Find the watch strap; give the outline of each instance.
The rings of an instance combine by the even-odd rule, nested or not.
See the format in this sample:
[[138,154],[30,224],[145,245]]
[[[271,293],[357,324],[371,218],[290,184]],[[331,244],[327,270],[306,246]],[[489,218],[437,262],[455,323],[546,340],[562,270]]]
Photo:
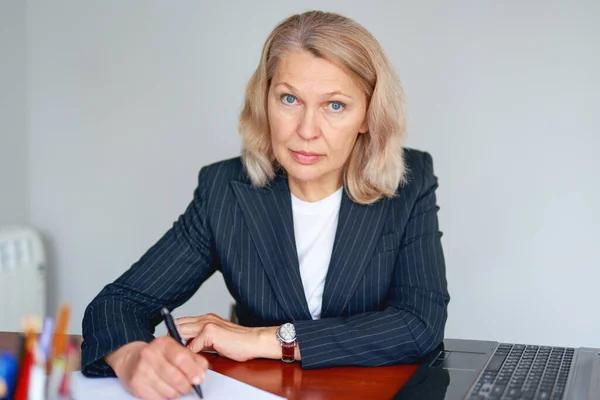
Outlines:
[[281,346],[282,350],[282,356],[281,360],[284,362],[288,363],[296,361],[295,360],[295,353],[296,341],[294,340],[293,342],[289,343],[282,341],[280,341]]

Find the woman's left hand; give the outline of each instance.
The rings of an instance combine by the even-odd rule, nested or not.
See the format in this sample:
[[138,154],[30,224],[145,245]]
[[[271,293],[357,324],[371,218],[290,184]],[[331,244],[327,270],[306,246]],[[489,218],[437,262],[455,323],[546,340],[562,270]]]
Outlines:
[[177,319],[180,335],[185,339],[191,339],[191,344],[188,340],[188,347],[196,353],[206,350],[214,350],[219,354],[236,361],[245,361],[256,358],[279,358],[281,353],[280,345],[276,337],[276,327],[247,328],[233,323],[215,314],[207,314],[199,317],[183,317]]

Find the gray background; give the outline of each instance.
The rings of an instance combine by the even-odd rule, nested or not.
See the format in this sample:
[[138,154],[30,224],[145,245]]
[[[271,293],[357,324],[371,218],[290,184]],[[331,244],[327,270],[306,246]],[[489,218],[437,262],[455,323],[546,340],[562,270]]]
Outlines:
[[27,47],[25,4],[18,1],[8,0],[0,0],[0,226],[27,223],[29,216],[29,176],[28,137],[27,74],[26,45]]
[[[596,252],[600,219],[598,94],[600,90],[600,3],[596,1],[456,1],[452,2],[306,1],[299,5],[285,2],[117,1],[0,1],[1,50],[0,133],[0,222],[30,222],[44,233],[50,259],[49,308],[53,312],[61,301],[71,302],[75,312],[71,332],[80,332],[80,321],[86,305],[105,284],[117,277],[166,231],[190,201],[200,166],[238,154],[240,141],[235,129],[246,83],[257,64],[262,45],[270,29],[289,14],[315,8],[340,12],[365,25],[380,41],[402,78],[408,99],[409,145],[432,153],[440,183],[438,199],[451,296],[447,336],[562,345],[600,346],[600,319],[596,315],[599,272]],[[213,276],[177,314],[200,314],[212,311],[226,316],[230,300],[220,275]]]

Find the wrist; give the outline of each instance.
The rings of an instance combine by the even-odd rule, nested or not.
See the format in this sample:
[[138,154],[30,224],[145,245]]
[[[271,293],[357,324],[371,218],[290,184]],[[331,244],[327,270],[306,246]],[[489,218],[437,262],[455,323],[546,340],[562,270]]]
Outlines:
[[135,341],[127,344],[108,354],[104,357],[104,361],[111,367],[117,376],[121,375],[122,366],[126,364],[126,362],[131,354],[135,351],[139,351],[143,347],[149,344],[142,341]]
[[263,328],[258,328],[258,345],[259,353],[257,357],[261,358],[274,359],[281,359],[281,346],[277,338],[276,334],[278,327],[265,327]]

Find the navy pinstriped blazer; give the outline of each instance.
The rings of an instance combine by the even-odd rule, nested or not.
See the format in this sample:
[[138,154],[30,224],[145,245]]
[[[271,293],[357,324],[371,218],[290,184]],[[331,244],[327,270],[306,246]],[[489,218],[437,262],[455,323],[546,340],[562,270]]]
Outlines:
[[290,193],[285,174],[279,174],[267,188],[252,187],[238,157],[202,168],[192,202],[168,232],[136,263],[113,283],[107,285],[87,307],[83,321],[82,370],[85,375],[107,376],[114,373],[102,359],[104,355],[131,341],[153,339],[154,327],[161,322],[159,309],[165,305],[172,309],[188,300],[202,283],[217,270],[222,273],[229,291],[236,300],[236,311],[241,326],[275,326],[287,322],[295,323],[304,368],[314,368],[353,365],[375,366],[414,362],[437,346],[443,339],[449,298],[445,273],[445,266],[438,227],[435,191],[437,184],[430,154],[405,149],[405,161],[409,171],[409,182],[399,187],[395,198],[381,200],[369,206],[356,204],[343,193],[333,250],[324,288],[321,320],[312,320],[302,286],[294,235]]

